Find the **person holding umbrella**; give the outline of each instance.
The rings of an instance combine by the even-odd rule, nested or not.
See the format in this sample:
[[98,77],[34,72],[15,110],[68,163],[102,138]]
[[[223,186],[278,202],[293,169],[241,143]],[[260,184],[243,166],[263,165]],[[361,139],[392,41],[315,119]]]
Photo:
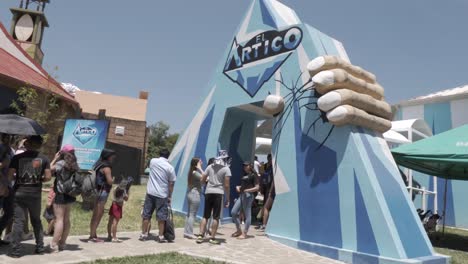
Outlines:
[[14,215],[12,237],[12,250],[9,254],[10,257],[16,258],[21,257],[20,253],[21,249],[21,241],[24,225],[24,211],[28,210],[33,228],[36,241],[36,245],[35,254],[43,254],[45,251],[44,247],[43,230],[41,219],[41,205],[42,183],[51,180],[50,161],[38,151],[42,147],[43,140],[41,136],[31,136],[25,143],[26,150],[24,153],[14,156],[11,162],[8,174],[8,179],[15,182],[16,191],[14,200],[15,204],[14,209]]

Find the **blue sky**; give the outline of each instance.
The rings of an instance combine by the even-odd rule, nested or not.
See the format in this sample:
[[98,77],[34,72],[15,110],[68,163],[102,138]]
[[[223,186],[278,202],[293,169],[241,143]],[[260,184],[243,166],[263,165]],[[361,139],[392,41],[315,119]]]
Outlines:
[[[62,1],[52,0],[46,11],[51,27],[46,31],[43,46],[46,68],[60,67],[57,73],[59,81],[73,83],[83,89],[135,97],[141,89],[151,92],[147,119],[150,124],[162,119],[170,124],[173,131],[182,131],[190,121],[200,104],[210,78],[224,51],[232,42],[233,34],[252,0],[157,1],[151,0],[125,1],[121,0],[98,0]],[[359,1],[339,0],[285,0],[281,1],[294,9],[303,21],[343,42],[352,62],[374,72],[385,89],[388,101],[394,103],[416,96],[468,84],[468,15],[468,0],[400,0],[386,1],[364,0]],[[20,0],[0,0],[0,20],[9,28],[11,15],[8,8],[17,6]]]

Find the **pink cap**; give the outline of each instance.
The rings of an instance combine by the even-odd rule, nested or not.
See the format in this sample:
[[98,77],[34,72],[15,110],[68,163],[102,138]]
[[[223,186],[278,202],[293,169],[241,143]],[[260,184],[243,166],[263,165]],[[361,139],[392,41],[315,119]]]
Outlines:
[[72,145],[68,144],[67,144],[63,146],[61,150],[63,152],[74,152],[75,150],[75,149]]

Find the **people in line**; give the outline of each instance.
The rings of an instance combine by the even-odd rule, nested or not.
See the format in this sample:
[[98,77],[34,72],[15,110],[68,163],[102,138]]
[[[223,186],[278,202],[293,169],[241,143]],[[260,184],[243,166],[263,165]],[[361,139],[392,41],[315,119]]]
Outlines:
[[165,222],[168,220],[169,214],[168,206],[171,204],[172,195],[176,178],[175,170],[168,160],[170,153],[167,149],[162,149],[159,154],[160,154],[160,158],[155,158],[150,161],[150,176],[148,181],[143,214],[142,229],[142,233],[140,236],[140,240],[144,241],[148,239],[148,234],[150,230],[148,228],[150,221],[155,210],[158,223],[158,232],[159,230],[158,241],[162,243],[168,242],[164,237]]
[[117,238],[117,230],[119,221],[123,218],[123,208],[124,202],[128,201],[129,197],[129,192],[127,192],[127,186],[128,182],[126,180],[122,180],[118,186],[114,189],[113,196],[113,201],[111,206],[109,210],[108,231],[108,242],[119,243],[123,241]]
[[50,161],[38,151],[42,145],[43,141],[42,136],[31,136],[25,143],[26,151],[18,155],[14,156],[10,164],[10,168],[8,172],[8,178],[15,181],[15,186],[16,190],[14,202],[14,215],[12,237],[12,249],[9,255],[15,258],[20,257],[21,245],[21,241],[24,225],[24,211],[27,210],[30,216],[36,242],[35,254],[44,254],[43,228],[41,221],[41,205],[42,183],[51,180]]
[[[40,219],[42,183],[50,180],[53,173],[56,177],[50,198],[55,218],[53,238],[50,244],[51,254],[64,250],[70,229],[70,216],[71,206],[77,199],[60,190],[60,186],[79,170],[73,146],[65,145],[51,163],[38,151],[42,144],[42,136],[33,136],[24,142],[25,151],[15,156],[12,151],[5,153],[8,140],[3,137],[0,146],[0,176],[7,174],[7,179],[15,182],[16,192],[4,185],[7,181],[0,181],[0,195],[4,199],[13,196],[12,202],[2,205],[4,212],[8,205],[13,205],[14,214],[11,257],[20,257],[22,235],[25,223],[24,219],[25,212],[30,214],[36,241],[36,254],[44,253],[43,231]],[[230,179],[232,175],[230,168],[231,159],[226,151],[220,151],[218,157],[210,160],[209,165],[203,173],[201,158],[192,158],[187,181],[188,190],[187,195],[188,209],[184,231],[184,238],[195,239],[197,243],[205,242],[207,236],[209,244],[220,244],[216,237],[222,210],[230,206]],[[252,205],[255,198],[255,193],[261,190],[265,198],[263,213],[263,223],[260,229],[265,230],[275,197],[275,189],[273,181],[273,172],[272,157],[268,154],[268,161],[263,168],[260,168],[257,156],[254,162],[244,162],[243,166],[244,174],[241,178],[241,184],[235,188],[239,195],[231,211],[233,220],[236,225],[236,232],[231,235],[240,239],[247,238],[252,219]],[[160,157],[150,160],[150,176],[142,212],[142,233],[139,240],[148,240],[152,215],[155,211],[158,224],[158,239],[160,243],[167,242],[164,237],[164,228],[169,216],[168,212],[176,179],[175,169],[168,161],[170,153],[166,148],[159,152]],[[112,166],[117,154],[112,150],[104,149],[99,160],[95,165],[97,194],[90,226],[90,242],[105,242],[97,237],[97,229],[104,213],[104,208],[113,184]],[[113,191],[113,201],[109,211],[108,242],[123,242],[117,238],[118,223],[123,218],[123,204],[129,197],[126,181],[122,181]],[[205,183],[205,205],[199,235],[194,235],[193,227],[200,204]],[[8,214],[4,214],[0,222],[0,231],[5,228],[8,222]],[[211,230],[207,229],[209,219],[213,219]],[[264,171],[260,178],[256,167]],[[0,245],[7,243],[0,240]]]
[[50,247],[52,253],[56,253],[65,249],[66,245],[66,241],[71,228],[70,219],[71,206],[76,200],[76,198],[66,193],[63,186],[80,170],[75,153],[74,147],[70,145],[65,145],[56,155],[54,159],[51,163],[51,168],[52,172],[55,176],[55,180],[53,189],[55,193],[55,196],[53,206],[53,212],[55,216],[55,222],[52,241]]
[[188,180],[187,184],[188,188],[187,199],[188,209],[185,224],[184,233],[184,237],[190,239],[196,238],[193,232],[193,226],[196,219],[196,216],[200,206],[201,198],[202,184],[201,180],[203,172],[202,165],[202,160],[199,158],[192,158],[191,165],[188,174]]
[[203,218],[200,227],[200,234],[197,239],[196,243],[203,243],[205,240],[205,235],[207,220],[213,215],[213,221],[209,243],[217,245],[221,243],[216,238],[217,231],[222,208],[223,196],[225,196],[225,207],[229,209],[230,197],[230,180],[231,174],[230,165],[231,159],[228,154],[227,151],[221,150],[214,163],[208,167],[202,177],[202,182],[208,181],[205,193],[205,205]]
[[97,237],[97,229],[99,225],[104,214],[105,205],[107,201],[112,188],[113,181],[112,170],[112,165],[116,157],[115,151],[108,149],[104,149],[101,154],[100,159],[94,166],[94,170],[96,173],[96,179],[97,197],[95,198],[93,212],[90,224],[90,234],[89,238],[90,242],[101,243],[105,241]]
[[[236,225],[236,232],[232,234],[232,237],[236,237],[239,239],[246,239],[251,224],[252,210],[252,205],[255,197],[254,193],[256,193],[259,189],[258,177],[258,173],[254,170],[252,164],[249,162],[244,162],[243,166],[244,174],[241,179],[241,185],[236,187],[237,192],[239,193],[239,197],[235,203],[232,209],[231,213],[233,220]],[[244,229],[241,229],[241,212],[243,212],[244,219],[245,223],[244,225]]]

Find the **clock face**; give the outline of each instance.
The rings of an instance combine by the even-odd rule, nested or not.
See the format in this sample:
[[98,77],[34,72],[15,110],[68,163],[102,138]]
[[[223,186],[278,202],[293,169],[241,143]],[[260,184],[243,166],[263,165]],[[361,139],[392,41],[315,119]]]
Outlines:
[[26,41],[32,36],[34,29],[34,23],[32,17],[28,14],[24,14],[18,21],[15,27],[15,34],[17,39],[21,41]]

